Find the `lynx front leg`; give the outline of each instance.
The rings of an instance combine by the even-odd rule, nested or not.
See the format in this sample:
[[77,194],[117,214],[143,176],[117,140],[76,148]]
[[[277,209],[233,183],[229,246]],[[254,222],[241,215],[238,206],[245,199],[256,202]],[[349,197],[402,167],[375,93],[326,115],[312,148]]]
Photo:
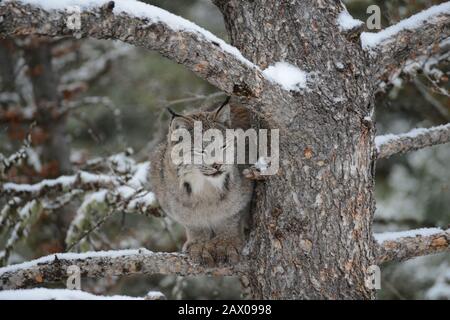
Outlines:
[[186,227],[187,240],[183,246],[183,251],[188,253],[189,255],[195,262],[205,264],[209,266],[214,266],[214,259],[209,249],[208,243],[209,243],[212,235],[212,231],[200,228]]
[[243,242],[243,235],[241,221],[240,216],[236,216],[223,221],[222,221],[220,225],[214,227],[210,230],[195,228],[186,228],[188,240],[183,247],[183,251],[187,252],[194,261],[211,266],[213,266],[219,263],[237,263],[239,260],[240,253]]
[[243,227],[241,221],[241,217],[237,215],[224,221],[219,225],[213,228],[213,230],[215,235],[212,240],[211,238],[210,245],[213,251],[212,253],[216,262],[221,263],[237,263],[239,260],[242,247],[243,243]]

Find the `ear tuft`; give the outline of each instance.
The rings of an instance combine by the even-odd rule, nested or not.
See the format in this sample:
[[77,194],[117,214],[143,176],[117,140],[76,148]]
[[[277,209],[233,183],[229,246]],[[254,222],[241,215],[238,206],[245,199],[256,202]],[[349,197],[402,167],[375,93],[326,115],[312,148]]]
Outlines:
[[182,117],[182,115],[178,113],[177,113],[170,108],[168,106],[166,109],[171,115],[173,120],[176,117]]

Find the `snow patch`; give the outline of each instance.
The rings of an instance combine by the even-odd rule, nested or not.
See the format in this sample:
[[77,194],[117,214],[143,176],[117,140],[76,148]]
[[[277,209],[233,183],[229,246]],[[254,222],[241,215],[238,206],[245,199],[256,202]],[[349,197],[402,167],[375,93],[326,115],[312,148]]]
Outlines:
[[165,298],[164,294],[158,291],[149,291],[146,295],[146,297],[152,300],[156,300],[165,299]]
[[286,90],[291,91],[297,91],[300,89],[306,88],[307,84],[307,73],[295,66],[286,62],[278,62],[274,65],[270,66],[263,71],[263,74],[272,82],[278,83],[280,85]]
[[[8,290],[0,291],[0,300],[143,300],[143,298],[127,296],[118,295],[110,296],[100,296],[78,290],[60,289],[34,288],[32,289],[28,289]],[[156,297],[156,294],[152,295]]]
[[134,188],[138,189],[144,187],[148,180],[148,175],[150,168],[150,162],[144,162],[136,165],[136,169],[134,173],[132,178],[128,181],[128,185],[129,185]]
[[345,31],[350,30],[362,25],[364,23],[360,20],[356,19],[353,18],[347,10],[344,10],[338,15],[337,22],[340,31]]
[[405,231],[393,232],[389,232],[374,234],[374,236],[375,240],[379,243],[383,243],[385,241],[390,241],[405,237],[428,236],[444,232],[444,230],[437,228],[421,228],[419,229],[409,230]]
[[409,18],[403,20],[398,23],[387,28],[381,31],[376,33],[372,33],[364,32],[361,35],[361,42],[363,49],[368,50],[377,47],[381,43],[386,40],[393,37],[400,32],[406,30],[412,30],[416,29],[420,27],[426,22],[431,20],[441,13],[450,13],[450,2],[446,2],[439,5],[433,6],[414,15]]
[[149,208],[153,208],[157,207],[158,203],[155,194],[152,192],[143,191],[132,199],[127,206],[128,211],[129,210],[135,210],[141,208],[145,210],[145,212]]
[[269,164],[268,160],[264,157],[260,157],[255,164],[255,168],[256,168],[262,172],[266,171],[268,168]]

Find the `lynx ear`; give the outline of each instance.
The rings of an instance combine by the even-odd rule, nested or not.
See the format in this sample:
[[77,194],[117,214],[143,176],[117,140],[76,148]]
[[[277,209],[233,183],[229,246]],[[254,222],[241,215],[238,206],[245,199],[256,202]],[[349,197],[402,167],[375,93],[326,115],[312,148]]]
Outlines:
[[226,102],[219,107],[215,112],[214,120],[223,124],[229,127],[231,127],[231,110],[230,105],[227,100]]
[[183,117],[179,116],[178,117],[174,117],[171,121],[170,126],[170,130],[171,132],[177,129],[183,128],[185,129],[189,129],[190,125],[190,124],[189,120]]
[[181,128],[188,128],[189,124],[189,120],[184,116],[176,112],[169,108],[167,108],[167,110],[171,115],[172,116],[170,124],[170,130],[171,132],[174,130]]

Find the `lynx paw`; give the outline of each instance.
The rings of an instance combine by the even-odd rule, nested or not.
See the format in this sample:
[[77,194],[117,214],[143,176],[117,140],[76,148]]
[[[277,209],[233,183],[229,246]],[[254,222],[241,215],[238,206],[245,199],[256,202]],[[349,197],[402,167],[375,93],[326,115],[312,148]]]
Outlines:
[[234,239],[230,239],[214,238],[207,241],[201,242],[197,241],[193,242],[189,242],[185,244],[184,249],[191,257],[194,261],[200,263],[205,264],[211,267],[217,264],[222,263],[237,263],[239,260],[239,255],[241,247],[241,242]]

